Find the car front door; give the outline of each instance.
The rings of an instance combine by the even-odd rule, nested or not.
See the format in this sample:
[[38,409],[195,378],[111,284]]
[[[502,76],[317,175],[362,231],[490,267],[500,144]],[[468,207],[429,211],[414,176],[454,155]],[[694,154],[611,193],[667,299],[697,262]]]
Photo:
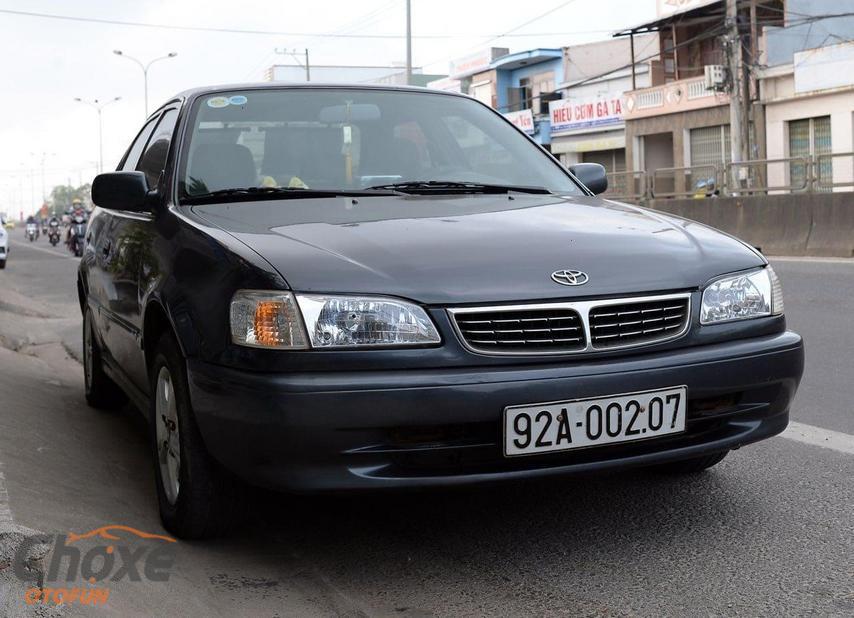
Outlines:
[[[87,232],[87,245],[83,260],[86,267],[88,297],[93,316],[103,347],[107,362],[120,370],[113,347],[113,330],[118,324],[116,317],[119,299],[116,287],[115,273],[116,269],[114,248],[115,244],[115,232],[121,217],[116,210],[98,209],[90,222]],[[149,120],[143,127],[129,148],[118,170],[123,171],[134,170],[147,143],[161,116],[157,115]]]
[[[113,297],[109,305],[112,324],[108,332],[108,344],[115,359],[132,383],[144,393],[148,390],[147,370],[142,350],[143,290],[139,287],[143,263],[149,264],[154,240],[154,215],[148,213],[113,211],[113,227],[109,235],[113,243],[109,250],[109,268]],[[134,170],[143,172],[151,189],[158,188],[175,127],[178,113],[176,108],[170,108],[161,113],[136,162],[128,158],[123,165],[122,170]]]

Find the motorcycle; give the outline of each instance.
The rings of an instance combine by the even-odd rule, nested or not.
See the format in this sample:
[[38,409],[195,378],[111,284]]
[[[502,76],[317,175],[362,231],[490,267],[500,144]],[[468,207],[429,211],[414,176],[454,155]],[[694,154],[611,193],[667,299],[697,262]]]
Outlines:
[[60,241],[61,237],[60,231],[58,223],[51,223],[49,227],[47,232],[50,244],[55,247]]
[[74,215],[72,218],[71,224],[69,248],[75,257],[82,257],[85,239],[87,224],[86,218],[82,215]]
[[33,223],[27,223],[26,228],[26,235],[29,241],[32,242],[38,238],[39,232],[37,224]]

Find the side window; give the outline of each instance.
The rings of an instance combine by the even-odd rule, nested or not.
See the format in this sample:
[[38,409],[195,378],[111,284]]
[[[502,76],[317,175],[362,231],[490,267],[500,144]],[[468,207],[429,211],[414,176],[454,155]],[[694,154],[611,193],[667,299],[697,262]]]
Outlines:
[[160,116],[156,116],[147,122],[132,145],[122,166],[120,171],[132,171],[136,170],[139,158]]
[[167,155],[177,120],[178,113],[176,109],[170,109],[163,114],[147,145],[136,169],[144,173],[150,188],[156,187],[166,164]]

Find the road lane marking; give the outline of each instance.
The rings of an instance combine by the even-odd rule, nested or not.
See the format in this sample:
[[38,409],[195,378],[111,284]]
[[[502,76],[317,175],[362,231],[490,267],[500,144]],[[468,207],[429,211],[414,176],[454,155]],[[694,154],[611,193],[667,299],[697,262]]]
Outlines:
[[795,441],[807,444],[835,450],[844,453],[854,455],[854,435],[844,433],[796,422],[790,422],[787,428],[780,436]]
[[13,519],[9,503],[8,493],[5,482],[5,476],[0,468],[0,529],[13,525]]
[[49,249],[37,246],[31,243],[23,243],[16,240],[12,244],[16,246],[19,246],[49,254],[57,257],[61,257],[71,259],[80,259],[67,253],[59,250],[59,245],[55,248]]
[[830,257],[790,256],[764,256],[772,263],[776,261],[783,262],[794,262],[817,263],[829,263],[854,265],[854,258],[834,258]]

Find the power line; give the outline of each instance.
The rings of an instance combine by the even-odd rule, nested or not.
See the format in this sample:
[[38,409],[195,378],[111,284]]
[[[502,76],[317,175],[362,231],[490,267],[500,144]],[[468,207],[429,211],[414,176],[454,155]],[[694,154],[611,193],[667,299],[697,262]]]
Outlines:
[[[576,1],[577,0],[565,0],[565,1],[543,13],[536,16],[514,27],[502,34],[490,38],[464,50],[453,56],[445,56],[432,61],[423,63],[422,66],[426,67],[435,64],[444,60],[449,60],[454,57],[458,57],[465,54],[470,51],[484,47],[495,41],[512,35],[517,31],[555,12]],[[527,34],[518,36],[536,36],[528,32]],[[562,32],[561,36],[568,34]]]
[[[339,33],[319,33],[210,27],[140,22],[113,19],[97,18],[6,9],[0,9],[0,14],[37,18],[109,25],[169,30],[270,36],[339,39],[402,39],[406,36],[402,34],[360,34],[343,32]],[[492,40],[508,37],[553,36],[571,34],[580,34],[610,32],[610,30],[593,30],[574,32],[551,32],[514,34],[512,30],[500,35],[463,33],[459,34],[413,34],[413,38],[426,39],[448,39],[493,37]],[[514,29],[520,28],[574,1],[570,0],[552,10]]]

